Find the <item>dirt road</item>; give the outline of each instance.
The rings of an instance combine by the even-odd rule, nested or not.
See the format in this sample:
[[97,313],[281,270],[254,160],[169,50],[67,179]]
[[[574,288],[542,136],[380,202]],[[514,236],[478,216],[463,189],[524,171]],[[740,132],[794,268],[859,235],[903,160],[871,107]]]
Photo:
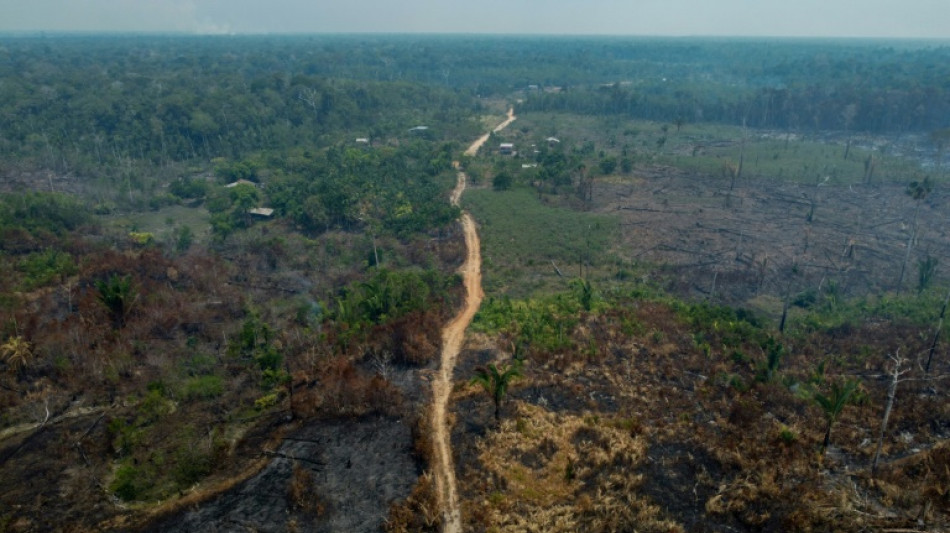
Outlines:
[[[475,156],[480,147],[489,139],[491,132],[486,134],[485,134],[474,142],[464,153],[466,156]],[[506,120],[494,128],[492,132],[498,132],[504,129],[516,119],[512,108],[508,111]],[[457,200],[453,194],[453,203],[457,203]]]
[[[476,313],[482,300],[480,243],[474,221],[468,213],[463,212],[461,219],[467,251],[466,259],[460,270],[463,276],[466,294],[465,306],[453,320],[444,328],[440,370],[433,382],[433,398],[432,421],[435,458],[435,472],[436,486],[443,515],[444,533],[460,533],[462,528],[448,423],[446,416],[449,398],[452,388],[454,367],[462,346],[465,331]],[[460,171],[457,184],[451,196],[452,205],[458,205],[466,185],[466,175]],[[474,156],[478,150],[488,139],[491,134],[485,134],[473,143],[466,151],[466,155]],[[492,131],[498,132],[516,119],[511,108],[506,120]]]

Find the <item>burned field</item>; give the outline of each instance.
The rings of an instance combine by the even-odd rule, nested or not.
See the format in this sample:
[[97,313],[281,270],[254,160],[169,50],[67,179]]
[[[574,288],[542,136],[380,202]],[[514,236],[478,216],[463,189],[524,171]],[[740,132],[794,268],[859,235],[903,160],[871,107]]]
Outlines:
[[918,202],[907,193],[907,184],[844,185],[780,183],[755,179],[740,180],[731,185],[728,179],[698,175],[667,167],[640,168],[626,183],[601,183],[594,189],[594,202],[599,210],[620,213],[624,253],[633,260],[662,266],[673,292],[732,305],[764,305],[770,311],[786,297],[815,298],[820,292],[834,291],[837,296],[866,296],[891,291],[926,289],[933,277],[921,279],[919,271],[929,263],[945,263],[950,249],[950,240],[946,231],[946,192],[937,187]]

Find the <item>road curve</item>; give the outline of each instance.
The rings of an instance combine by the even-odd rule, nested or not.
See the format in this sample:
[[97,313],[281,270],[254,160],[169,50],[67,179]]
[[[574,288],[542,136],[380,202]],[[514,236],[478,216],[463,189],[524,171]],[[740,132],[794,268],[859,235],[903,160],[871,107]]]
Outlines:
[[[460,270],[463,276],[466,295],[464,307],[443,330],[440,369],[432,383],[433,391],[432,424],[435,462],[434,467],[437,492],[443,515],[443,532],[448,533],[462,533],[461,518],[447,417],[448,400],[452,390],[454,368],[464,340],[464,333],[482,302],[480,242],[473,218],[466,212],[462,212],[461,220],[467,251],[466,258]],[[457,184],[451,196],[451,204],[458,206],[466,185],[466,175],[460,170]],[[464,153],[473,157],[490,136],[490,132],[477,139]],[[494,133],[500,131],[516,119],[511,108],[505,121],[493,129]]]

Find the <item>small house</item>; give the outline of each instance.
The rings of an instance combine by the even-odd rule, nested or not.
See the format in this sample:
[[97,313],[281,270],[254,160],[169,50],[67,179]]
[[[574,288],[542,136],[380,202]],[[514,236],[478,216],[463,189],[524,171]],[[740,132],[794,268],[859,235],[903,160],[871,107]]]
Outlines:
[[514,145],[511,143],[501,143],[499,147],[499,153],[503,155],[512,155],[515,153],[514,149]]
[[259,185],[254,182],[244,179],[240,179],[225,185],[225,188],[233,188],[239,185],[249,185],[253,187],[257,187]]
[[254,208],[249,210],[248,213],[253,216],[263,218],[269,218],[273,216],[274,210],[275,209],[263,207],[261,208]]

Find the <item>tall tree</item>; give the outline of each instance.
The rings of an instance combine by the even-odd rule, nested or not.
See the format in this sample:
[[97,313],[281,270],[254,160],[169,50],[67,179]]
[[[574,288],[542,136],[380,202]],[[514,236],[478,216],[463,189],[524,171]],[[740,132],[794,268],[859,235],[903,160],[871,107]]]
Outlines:
[[917,236],[919,211],[922,202],[929,194],[932,190],[933,184],[928,176],[924,179],[920,181],[915,180],[908,184],[905,193],[915,201],[915,209],[910,233],[906,247],[905,256],[902,265],[897,285],[897,291],[900,292],[903,286],[907,265],[909,261],[912,249]]

